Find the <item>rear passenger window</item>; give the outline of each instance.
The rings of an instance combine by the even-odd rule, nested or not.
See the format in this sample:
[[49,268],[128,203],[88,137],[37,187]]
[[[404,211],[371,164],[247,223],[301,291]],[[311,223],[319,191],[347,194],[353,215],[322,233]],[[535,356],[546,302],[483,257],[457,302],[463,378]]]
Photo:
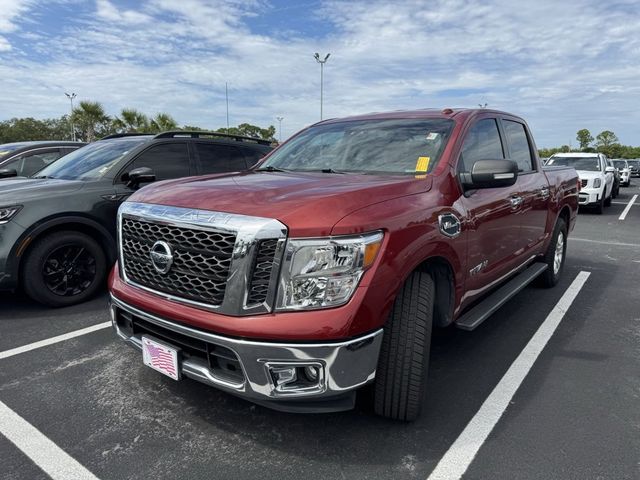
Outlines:
[[200,163],[200,174],[206,174],[246,170],[247,166],[244,156],[238,148],[230,146],[202,143],[196,142],[196,148]]
[[477,122],[468,132],[465,138],[461,155],[459,169],[470,173],[476,161],[481,160],[504,159],[503,148],[496,121],[495,119],[484,119]]
[[145,151],[136,158],[126,171],[130,171],[137,168],[148,167],[152,169],[155,174],[157,180],[165,180],[189,176],[190,172],[188,148],[186,143],[174,143],[172,144],[162,144],[154,146]]
[[531,151],[525,129],[523,124],[517,122],[506,120],[502,120],[510,150],[510,159],[514,161],[518,164],[518,168],[520,172],[528,172],[533,170],[533,165]]

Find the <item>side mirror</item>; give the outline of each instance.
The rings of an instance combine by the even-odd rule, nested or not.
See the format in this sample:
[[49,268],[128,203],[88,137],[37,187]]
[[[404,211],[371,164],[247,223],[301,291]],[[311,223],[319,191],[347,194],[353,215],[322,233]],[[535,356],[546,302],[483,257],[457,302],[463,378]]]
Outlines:
[[6,178],[17,177],[17,171],[14,169],[0,169],[0,179]]
[[465,172],[461,173],[460,177],[463,185],[468,189],[495,188],[511,186],[516,183],[518,172],[518,166],[516,162],[509,160],[498,159],[494,160],[478,160],[473,166],[471,173]]
[[131,188],[137,188],[143,183],[149,183],[154,182],[156,178],[155,174],[151,168],[147,167],[141,167],[131,170],[128,174],[124,173],[122,180],[127,181],[127,186]]
[[616,169],[614,167],[608,166],[605,169],[605,173],[614,173]]

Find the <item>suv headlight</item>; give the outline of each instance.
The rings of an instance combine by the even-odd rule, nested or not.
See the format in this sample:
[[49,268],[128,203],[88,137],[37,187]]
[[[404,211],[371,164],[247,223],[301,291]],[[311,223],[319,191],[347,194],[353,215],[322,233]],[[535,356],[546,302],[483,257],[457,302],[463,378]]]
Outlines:
[[287,310],[316,309],[337,306],[347,303],[352,296],[363,274],[374,262],[382,243],[383,235],[381,231],[355,236],[340,236],[312,239],[288,239],[280,278],[276,310]]
[[593,187],[595,188],[599,188],[601,185],[601,179],[599,178],[595,178],[594,180]]
[[0,207],[0,224],[4,224],[9,222],[22,208],[22,205],[12,205],[14,206]]

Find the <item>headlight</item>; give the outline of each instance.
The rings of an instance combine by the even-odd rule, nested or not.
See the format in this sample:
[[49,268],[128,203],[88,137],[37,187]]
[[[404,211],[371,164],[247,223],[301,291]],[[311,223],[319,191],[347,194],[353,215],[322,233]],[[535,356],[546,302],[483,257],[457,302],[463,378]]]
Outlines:
[[0,224],[4,224],[8,222],[22,209],[22,205],[15,205],[11,206],[5,207],[0,207]]
[[595,188],[599,188],[601,185],[601,179],[599,178],[595,178],[597,179],[594,179],[593,187]]
[[276,308],[282,310],[316,309],[337,306],[348,302],[355,290],[363,273],[373,264],[381,245],[383,237],[382,231],[355,236],[341,236],[313,239],[290,239],[287,244],[279,285],[278,298]]

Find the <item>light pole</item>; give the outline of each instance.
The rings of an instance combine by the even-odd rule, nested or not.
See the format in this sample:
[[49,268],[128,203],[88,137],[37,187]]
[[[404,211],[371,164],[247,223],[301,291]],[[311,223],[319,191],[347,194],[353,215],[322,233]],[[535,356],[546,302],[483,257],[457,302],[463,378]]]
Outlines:
[[485,102],[484,104],[478,104],[481,109],[483,109],[487,108],[488,105],[489,104]]
[[74,143],[76,140],[75,129],[73,121],[73,103],[74,97],[75,99],[77,95],[75,93],[71,93],[71,94],[65,92],[65,95],[69,98],[71,105],[71,112],[70,119],[72,131],[72,136]]
[[320,115],[320,120],[324,119],[323,118],[323,69],[324,65],[327,61],[330,56],[330,53],[327,53],[327,55],[321,61],[319,53],[314,53],[314,57],[321,67],[321,82]]
[[279,143],[282,143],[282,120],[285,118],[281,116],[277,116],[276,118],[279,123]]

